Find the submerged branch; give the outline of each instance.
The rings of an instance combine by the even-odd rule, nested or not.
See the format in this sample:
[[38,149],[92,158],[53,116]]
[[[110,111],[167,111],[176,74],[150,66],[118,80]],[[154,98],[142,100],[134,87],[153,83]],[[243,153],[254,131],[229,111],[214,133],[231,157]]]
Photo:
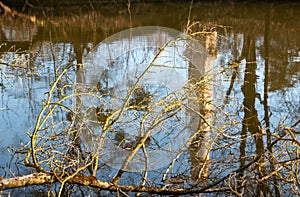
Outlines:
[[[116,185],[110,182],[99,180],[92,176],[76,175],[68,180],[69,183],[92,187],[104,190],[114,191],[133,192],[145,192],[155,194],[178,195],[185,194],[202,193],[206,193],[215,192],[218,190],[214,189],[210,190],[206,188],[179,188],[175,189],[169,188],[164,188],[152,186],[142,186],[144,185],[136,186],[131,186],[133,185],[128,186]],[[11,178],[0,178],[0,191],[5,190],[22,187],[29,186],[47,184],[51,184],[55,182],[59,182],[55,175],[48,173],[35,173],[27,175]],[[220,191],[224,191],[225,188],[220,188]]]
[[[228,188],[220,187],[222,188],[213,188],[224,181],[232,175],[238,173],[239,171],[248,167],[259,160],[262,155],[257,155],[253,160],[243,167],[236,170],[211,184],[207,185],[206,187],[186,188],[172,188],[152,186],[145,186],[141,185],[137,186],[132,185],[126,186],[100,180],[93,176],[86,176],[78,174],[68,177],[67,182],[74,184],[82,185],[97,188],[103,190],[115,191],[132,192],[145,192],[154,194],[177,195],[191,194],[202,193],[208,193],[221,191],[228,190]],[[23,176],[16,177],[12,178],[0,178],[0,191],[15,188],[28,186],[35,185],[49,184],[60,181],[57,178],[57,174],[48,173],[35,173]]]

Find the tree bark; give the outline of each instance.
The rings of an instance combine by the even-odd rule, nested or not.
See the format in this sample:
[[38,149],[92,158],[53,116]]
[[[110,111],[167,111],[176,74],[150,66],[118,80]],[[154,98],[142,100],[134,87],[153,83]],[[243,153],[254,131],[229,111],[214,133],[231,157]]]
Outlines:
[[3,190],[10,189],[27,186],[34,185],[38,185],[55,182],[55,177],[47,173],[34,173],[32,174],[21,176],[10,178],[6,178],[0,177],[0,191]]
[[[203,187],[189,188],[177,188],[175,189],[166,187],[146,186],[138,185],[140,186],[132,186],[134,185],[125,186],[113,184],[112,182],[108,182],[99,180],[95,177],[91,176],[76,175],[69,180],[68,183],[82,185],[97,188],[103,190],[115,191],[132,192],[145,192],[151,194],[179,195],[195,194],[204,193],[214,193],[218,192],[231,191],[232,188],[224,187],[214,187],[221,183],[233,174],[235,174],[244,169],[247,168],[255,163],[260,159],[261,155],[257,155],[253,160],[246,165],[241,168],[234,171],[226,175],[213,183]],[[50,184],[58,181],[54,174],[46,173],[35,173],[27,175],[11,178],[6,178],[0,177],[0,191],[15,188],[35,185]],[[239,187],[244,187],[243,185]]]

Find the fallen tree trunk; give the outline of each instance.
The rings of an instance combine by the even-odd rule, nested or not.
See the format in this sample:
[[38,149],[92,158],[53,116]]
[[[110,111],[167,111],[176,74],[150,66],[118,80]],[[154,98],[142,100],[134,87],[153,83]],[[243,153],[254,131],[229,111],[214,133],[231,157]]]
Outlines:
[[[93,187],[104,190],[116,191],[131,192],[143,192],[161,194],[176,194],[195,193],[199,193],[199,188],[195,189],[170,189],[157,187],[141,186],[126,186],[116,185],[110,182],[103,181],[99,180],[92,176],[76,175],[68,181],[69,183],[87,186]],[[55,176],[49,173],[34,173],[32,174],[10,178],[0,178],[0,191],[10,189],[22,187],[35,185],[50,184],[58,181]]]
[[[88,186],[104,190],[116,191],[131,192],[143,192],[159,194],[187,194],[205,192],[205,193],[213,191],[206,191],[203,189],[198,188],[190,189],[186,189],[182,188],[178,189],[172,189],[156,187],[146,186],[126,186],[116,185],[110,182],[103,181],[99,180],[92,176],[88,176],[76,175],[67,182],[80,185]],[[55,176],[49,173],[35,173],[27,175],[11,178],[0,178],[0,191],[10,189],[22,187],[35,185],[50,184],[58,181]]]
[[[151,194],[177,195],[197,194],[202,193],[211,193],[229,191],[232,189],[228,187],[213,188],[213,187],[226,179],[230,174],[228,175],[209,185],[205,187],[185,188],[174,188],[151,186],[137,186],[131,185],[127,186],[121,185],[116,185],[111,182],[102,181],[92,176],[76,175],[69,180],[68,183],[86,186],[92,187],[103,190],[129,192],[143,192]],[[0,177],[0,192],[4,190],[22,187],[29,186],[46,184],[50,184],[59,181],[53,174],[47,173],[34,173],[27,175],[11,178],[6,178]],[[237,188],[244,187],[244,185],[241,185]]]
[[[132,192],[143,192],[151,194],[179,195],[193,194],[206,193],[212,193],[228,191],[232,191],[232,187],[214,187],[216,186],[232,176],[233,175],[238,173],[243,170],[248,168],[255,163],[258,162],[262,155],[257,155],[252,161],[240,168],[226,175],[212,183],[203,187],[181,188],[171,187],[144,186],[140,185],[136,186],[132,185],[127,186],[114,184],[113,182],[109,182],[100,180],[93,176],[86,176],[78,174],[68,179],[68,183],[82,185],[97,188],[103,190],[115,191]],[[50,184],[55,182],[59,182],[55,175],[50,173],[34,173],[32,174],[10,178],[6,178],[0,177],[0,191],[15,188],[35,185]],[[235,188],[237,189],[242,188],[248,185],[241,184]],[[274,146],[280,139],[276,139],[270,146]]]
[[27,186],[34,185],[38,185],[55,182],[55,180],[54,176],[51,175],[46,173],[34,173],[32,174],[21,176],[10,178],[0,178],[0,191],[3,190],[10,189]]

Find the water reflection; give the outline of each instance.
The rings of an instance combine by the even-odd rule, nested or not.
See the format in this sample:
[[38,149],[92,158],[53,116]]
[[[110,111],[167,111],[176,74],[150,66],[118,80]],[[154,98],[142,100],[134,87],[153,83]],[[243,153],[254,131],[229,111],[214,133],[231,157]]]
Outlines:
[[[266,156],[274,154],[280,155],[280,148],[272,146],[274,139],[270,134],[281,134],[278,125],[283,124],[290,126],[298,122],[300,109],[299,90],[299,51],[300,41],[299,37],[300,27],[297,21],[299,4],[267,4],[263,3],[253,4],[194,4],[191,18],[205,24],[219,24],[227,27],[218,30],[216,42],[206,39],[212,45],[210,65],[214,65],[212,105],[223,107],[217,109],[215,114],[200,112],[208,115],[213,124],[200,129],[212,131],[210,136],[218,137],[217,146],[212,148],[209,155],[200,151],[203,135],[196,136],[189,150],[174,167],[177,171],[194,179],[193,185],[207,184],[223,176],[235,169],[248,165],[255,155],[265,153],[266,157],[260,162],[269,162],[269,167],[260,169],[252,175],[261,178],[276,169],[281,161],[274,162]],[[110,53],[105,53],[105,59],[99,59],[104,51],[109,51],[106,45],[97,45],[107,37],[131,26],[157,25],[170,27],[184,31],[189,5],[163,4],[147,4],[145,5],[135,5],[131,12],[131,23],[129,23],[128,13],[123,8],[101,7],[92,12],[84,12],[79,16],[70,17],[62,16],[53,16],[50,20],[40,19],[35,23],[19,18],[1,17],[1,42],[7,44],[1,46],[1,79],[0,134],[2,158],[1,165],[7,169],[10,156],[6,149],[9,145],[19,149],[21,143],[26,144],[29,139],[25,132],[33,127],[46,93],[62,67],[66,65],[74,65],[66,83],[60,84],[63,91],[54,93],[59,98],[72,93],[71,82],[95,84],[95,90],[106,96],[106,103],[112,99],[123,101],[128,90],[142,71],[130,66],[130,63],[150,58],[157,52],[157,48],[147,48],[145,52],[149,57],[139,58],[141,54],[123,54],[116,60],[109,57]],[[129,100],[129,106],[138,106],[140,114],[152,102],[150,98],[162,92],[156,89],[165,89],[166,94],[183,81],[160,81],[164,85],[142,84]],[[101,127],[111,112],[109,108],[101,108],[101,105],[90,105],[89,113],[95,114],[90,118],[91,122],[99,121],[93,127]],[[278,180],[273,179],[267,184],[259,183],[247,192],[266,194],[271,193],[279,195]],[[119,145],[126,149],[133,147],[123,131],[110,136]],[[184,71],[185,81],[189,78],[198,78],[204,73],[197,73],[190,67]],[[199,118],[189,121],[193,131],[199,129]],[[218,132],[224,123],[231,125],[221,130],[227,134],[220,138]],[[240,170],[237,177],[246,177],[252,172]],[[81,100],[76,101],[78,109],[82,107]],[[168,75],[160,75],[161,79],[170,79]],[[106,172],[108,176],[100,175],[109,180],[113,177]],[[211,99],[206,95],[197,95],[198,99],[205,97]],[[84,86],[78,86],[77,91],[83,91]],[[147,143],[153,144],[155,140],[150,138]],[[178,77],[175,72],[171,77],[176,80]],[[283,185],[281,189],[289,190],[288,186]],[[6,52],[19,49],[17,53]],[[122,51],[115,51],[114,54],[122,54]],[[201,177],[205,182],[196,182]],[[140,180],[133,176],[133,182]],[[66,121],[73,120],[71,115]],[[133,47],[124,44],[124,48]],[[130,118],[134,114],[125,114]],[[189,169],[190,173],[181,169]],[[149,38],[148,43],[155,38]],[[117,65],[127,65],[121,68]],[[193,64],[198,61],[195,57]],[[204,139],[211,139],[208,135]],[[209,162],[202,161],[209,158]],[[216,169],[223,169],[221,173]],[[167,38],[161,35],[161,39]],[[129,173],[124,177],[130,177]],[[161,183],[161,179],[155,183]],[[245,184],[239,181],[239,185]],[[296,124],[296,129],[300,129]]]
[[[256,62],[255,43],[249,35],[246,35],[246,39],[244,41],[243,50],[242,54],[246,54],[246,61],[247,61],[245,71],[244,79],[244,83],[242,87],[242,91],[244,95],[244,99],[243,106],[244,110],[243,125],[241,135],[243,136],[240,147],[241,156],[241,168],[246,164],[245,160],[246,156],[246,144],[247,132],[249,132],[254,138],[256,152],[256,155],[262,155],[264,151],[264,144],[263,140],[262,129],[261,131],[262,126],[258,118],[258,114],[255,108],[255,103],[257,92],[255,88],[256,80],[257,77],[256,72],[257,67]],[[269,193],[267,186],[262,183],[257,185],[256,193],[266,195]],[[261,178],[265,176],[264,174],[257,174]],[[244,174],[241,172],[241,176]]]
[[[79,83],[95,84],[102,94],[99,102],[100,106],[96,108],[97,118],[103,122],[104,127],[94,127],[93,137],[86,137],[85,144],[95,144],[94,140],[104,132],[105,124],[108,112],[114,113],[118,110],[122,109],[117,116],[115,122],[107,132],[108,138],[104,140],[104,144],[100,152],[101,158],[106,164],[113,163],[114,167],[120,168],[131,153],[126,151],[134,148],[140,138],[148,135],[147,157],[148,169],[156,169],[164,166],[171,162],[178,152],[197,128],[188,129],[192,121],[186,116],[187,110],[177,104],[184,106],[187,95],[183,89],[190,78],[198,78],[205,73],[205,62],[206,54],[205,50],[201,45],[197,46],[187,38],[180,38],[180,32],[162,27],[142,27],[119,33],[105,40],[91,52],[84,60],[84,68],[80,71],[86,80]],[[145,158],[142,151],[135,153],[139,159],[134,159],[125,169],[131,171],[139,171],[145,168]],[[111,145],[115,144],[111,139],[117,139],[120,148]],[[87,107],[92,103],[83,101],[82,107]],[[196,109],[197,102],[192,108]]]

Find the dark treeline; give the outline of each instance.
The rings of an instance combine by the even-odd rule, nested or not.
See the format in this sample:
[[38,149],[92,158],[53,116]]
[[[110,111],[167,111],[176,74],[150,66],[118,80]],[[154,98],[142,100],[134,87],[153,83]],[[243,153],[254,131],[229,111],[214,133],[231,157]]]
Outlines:
[[[23,10],[27,8],[28,9],[36,7],[47,7],[68,6],[89,6],[99,4],[116,4],[116,5],[125,3],[126,5],[129,1],[132,3],[154,2],[163,3],[176,2],[180,3],[181,2],[191,2],[191,0],[59,0],[61,1],[53,0],[2,0],[1,2],[13,8],[17,9],[21,9]],[[212,3],[210,2],[223,3],[243,3],[264,2],[299,2],[296,0],[291,0],[287,1],[279,0],[264,0],[260,1],[256,0],[244,0],[240,1],[236,0],[193,0],[193,2],[207,2]]]

